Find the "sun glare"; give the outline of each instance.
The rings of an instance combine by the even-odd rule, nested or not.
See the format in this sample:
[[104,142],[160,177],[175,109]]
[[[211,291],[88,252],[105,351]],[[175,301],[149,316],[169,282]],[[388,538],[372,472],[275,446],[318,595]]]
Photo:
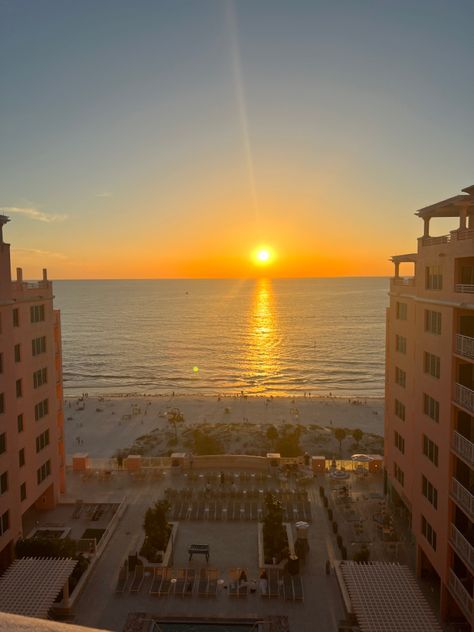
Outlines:
[[253,254],[253,258],[255,263],[259,265],[268,265],[272,260],[274,256],[270,248],[264,246],[257,248]]

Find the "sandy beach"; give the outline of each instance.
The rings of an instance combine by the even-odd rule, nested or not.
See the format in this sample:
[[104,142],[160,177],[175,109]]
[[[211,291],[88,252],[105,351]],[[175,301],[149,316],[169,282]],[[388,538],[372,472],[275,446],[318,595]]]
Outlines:
[[[281,434],[299,425],[304,439],[301,444],[313,453],[331,454],[339,446],[334,437],[334,429],[340,427],[347,429],[348,437],[342,442],[343,452],[347,454],[357,447],[362,451],[380,449],[382,445],[384,400],[323,397],[280,397],[276,398],[231,396],[187,396],[107,395],[86,397],[67,397],[65,401],[65,425],[66,453],[86,452],[92,457],[111,457],[119,450],[135,448],[145,454],[156,455],[188,447],[190,434],[196,429],[219,436],[226,444],[226,451],[251,453],[265,450],[267,446],[261,440],[270,425],[274,425]],[[175,427],[168,421],[168,412],[178,408],[185,419]],[[357,428],[363,431],[365,437],[356,446],[350,432]]]

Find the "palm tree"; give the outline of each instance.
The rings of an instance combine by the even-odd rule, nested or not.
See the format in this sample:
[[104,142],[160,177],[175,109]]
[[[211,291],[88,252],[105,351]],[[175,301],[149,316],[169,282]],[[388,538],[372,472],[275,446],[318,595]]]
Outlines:
[[176,444],[178,442],[177,423],[184,422],[184,416],[181,411],[177,408],[173,408],[173,409],[169,411],[167,416],[168,418],[168,422],[173,426],[175,435],[174,439]]
[[339,444],[340,453],[342,453],[342,441],[346,438],[347,434],[347,431],[343,428],[336,428],[334,431],[334,435],[337,440],[338,440]]
[[356,446],[358,449],[359,445],[359,444],[362,439],[364,435],[363,431],[361,429],[357,428],[353,430],[352,435],[356,443]]

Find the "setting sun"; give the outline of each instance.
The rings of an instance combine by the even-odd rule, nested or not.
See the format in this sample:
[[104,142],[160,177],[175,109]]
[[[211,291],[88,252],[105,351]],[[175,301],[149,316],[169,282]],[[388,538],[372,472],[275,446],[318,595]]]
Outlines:
[[261,265],[267,265],[271,262],[274,257],[273,252],[267,247],[259,247],[253,254],[253,258],[256,264]]

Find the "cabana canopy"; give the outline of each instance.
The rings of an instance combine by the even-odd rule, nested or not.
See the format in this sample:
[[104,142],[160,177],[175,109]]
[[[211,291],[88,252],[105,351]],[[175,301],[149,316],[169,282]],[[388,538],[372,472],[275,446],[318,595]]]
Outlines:
[[0,579],[0,611],[38,618],[47,618],[49,611],[58,595],[64,587],[76,565],[78,561],[68,558],[23,558],[15,560]]

